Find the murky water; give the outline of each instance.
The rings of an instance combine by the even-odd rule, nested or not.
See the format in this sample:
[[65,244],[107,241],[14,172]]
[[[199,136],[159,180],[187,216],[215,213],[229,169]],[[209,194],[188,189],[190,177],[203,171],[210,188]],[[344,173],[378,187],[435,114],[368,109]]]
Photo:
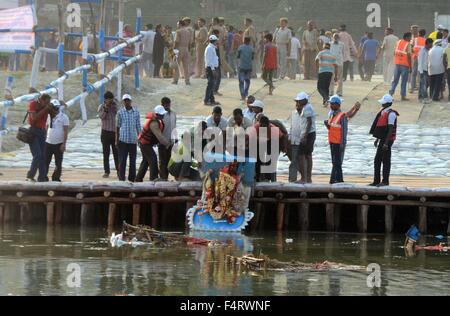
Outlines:
[[[182,247],[159,249],[149,247],[112,249],[108,245],[106,231],[99,229],[59,228],[48,230],[44,227],[21,227],[6,226],[0,229],[0,295],[227,295],[446,295],[450,295],[450,253],[418,253],[415,257],[407,258],[403,249],[403,236],[286,233],[282,236],[275,233],[243,237],[218,236],[229,245],[215,248],[201,247]],[[308,271],[292,273],[280,272],[252,273],[238,273],[228,268],[224,260],[227,254],[241,255],[245,252],[262,253],[281,261],[298,260],[307,263],[318,263],[326,260],[343,264],[365,266],[376,262],[381,268],[381,288],[368,288],[367,279],[370,273],[365,270],[355,271]],[[73,287],[78,279],[74,277],[73,262],[80,267],[80,287]],[[426,241],[433,244],[433,238]]]

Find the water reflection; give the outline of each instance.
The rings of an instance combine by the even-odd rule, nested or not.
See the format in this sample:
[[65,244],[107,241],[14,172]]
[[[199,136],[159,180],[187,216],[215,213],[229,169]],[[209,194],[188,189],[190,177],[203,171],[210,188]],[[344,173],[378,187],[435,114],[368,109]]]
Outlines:
[[[107,243],[106,232],[101,229],[58,228],[34,227],[17,227],[5,225],[0,231],[0,295],[223,295],[402,295],[449,295],[450,264],[448,254],[420,252],[410,259],[404,253],[402,236],[389,235],[383,236],[304,233],[291,233],[283,234],[271,233],[255,236],[204,235],[200,237],[220,240],[225,246],[211,247],[192,247],[154,248],[150,247],[111,249]],[[325,261],[366,266],[371,262],[381,265],[381,288],[367,288],[368,271],[339,271],[264,272],[245,272],[227,265],[226,259],[227,255],[240,256],[247,253],[262,254],[287,263],[294,260],[309,263],[319,263]],[[70,288],[67,284],[67,265],[77,263],[81,268],[81,288]]]

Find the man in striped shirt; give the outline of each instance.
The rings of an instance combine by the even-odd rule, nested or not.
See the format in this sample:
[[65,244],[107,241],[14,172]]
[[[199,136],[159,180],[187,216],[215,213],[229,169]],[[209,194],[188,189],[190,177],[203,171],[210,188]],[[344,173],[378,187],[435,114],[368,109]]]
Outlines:
[[339,76],[338,71],[337,60],[335,56],[331,53],[330,48],[332,46],[328,43],[324,45],[324,49],[317,55],[316,60],[316,65],[319,70],[317,89],[323,98],[323,104],[326,108],[330,94],[330,84],[334,74],[335,80],[336,82]]
[[141,131],[140,115],[138,110],[134,109],[132,106],[132,99],[130,95],[127,94],[122,97],[123,102],[123,106],[118,113],[117,125],[116,144],[118,146],[119,154],[119,181],[125,181],[126,164],[128,157],[130,158],[128,181],[134,182],[136,177],[136,164],[137,144],[138,136]]

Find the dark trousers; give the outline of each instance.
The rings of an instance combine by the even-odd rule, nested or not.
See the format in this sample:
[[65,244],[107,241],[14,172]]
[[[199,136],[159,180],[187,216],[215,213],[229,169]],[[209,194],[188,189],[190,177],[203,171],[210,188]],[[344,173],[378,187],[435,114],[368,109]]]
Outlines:
[[318,91],[322,97],[324,103],[328,101],[330,96],[329,94],[330,90],[330,86],[333,75],[333,73],[329,72],[324,72],[319,74],[317,86]]
[[180,178],[188,179],[192,181],[200,181],[201,179],[199,172],[191,167],[191,163],[189,162],[181,162],[177,163],[173,163],[169,169],[170,174],[177,179]]
[[159,78],[160,76],[160,70],[162,66],[163,63],[161,62],[156,62],[154,65],[154,75],[153,73],[154,78]]
[[344,151],[344,147],[339,144],[330,144],[332,163],[333,166],[330,180],[330,184],[340,183],[344,183],[342,167],[343,161]]
[[353,80],[354,78],[354,62],[346,61],[348,62],[344,62],[343,69],[343,79],[344,81],[347,80],[347,76],[350,75],[350,79]]
[[137,144],[131,144],[119,142],[118,151],[119,149],[119,181],[125,181],[126,177],[126,170],[127,160],[129,156],[129,168],[128,181],[134,182],[136,177],[136,166]]
[[48,175],[50,164],[52,160],[53,156],[54,156],[55,160],[55,168],[52,177],[52,181],[61,181],[62,167],[63,157],[63,153],[60,148],[62,144],[57,144],[57,145],[46,143],[44,152],[46,167],[47,172],[46,173],[46,177],[48,180]]
[[273,88],[273,78],[275,74],[276,69],[263,69],[262,78],[266,83],[269,87]]
[[381,165],[383,165],[383,183],[389,184],[389,180],[391,168],[391,157],[392,147],[394,142],[389,140],[388,145],[388,149],[384,150],[383,147],[386,140],[381,140],[379,143],[376,154],[374,162],[374,184],[381,184]]
[[32,179],[36,176],[37,171],[39,170],[39,174],[38,181],[42,182],[47,181],[46,179],[47,169],[45,163],[45,159],[44,155],[46,135],[46,130],[38,128],[32,127],[31,126],[30,130],[34,137],[33,143],[29,145],[32,156],[32,162],[29,170],[27,174],[27,178]]
[[218,93],[219,92],[222,76],[222,70],[220,66],[214,73],[215,78],[214,89],[214,93]]
[[136,182],[142,182],[146,174],[148,169],[150,170],[150,181],[155,181],[158,177],[158,159],[155,151],[152,145],[145,145],[139,144],[142,155],[142,161],[139,168],[138,173],[136,177]]
[[163,145],[159,145],[158,147],[159,161],[159,175],[162,180],[168,180],[169,173],[168,168],[168,164],[171,156],[172,148],[172,147],[167,148]]
[[426,99],[428,98],[429,80],[428,72],[426,71],[424,71],[420,76],[419,92],[418,94],[419,100],[422,99]]
[[438,74],[436,75],[431,75],[430,78],[430,91],[433,101],[440,101],[442,86],[443,84],[444,74]]
[[359,59],[358,64],[358,70],[361,80],[365,80],[365,73],[366,69],[365,68],[364,61],[363,59]]
[[[447,69],[447,77],[448,93],[448,100],[450,103],[450,69]],[[450,58],[448,55],[447,57],[450,59]]]
[[207,85],[205,95],[204,103],[214,103],[215,101],[214,95],[215,81],[215,75],[213,70],[209,67],[205,69],[207,70],[206,71]]
[[111,149],[112,149],[115,166],[116,171],[120,170],[119,169],[118,150],[115,144],[115,132],[108,131],[104,130],[102,130],[101,135],[101,139],[103,150],[103,159],[104,171],[106,174],[110,174],[110,157]]
[[371,81],[373,74],[374,74],[376,61],[374,60],[367,60],[364,62],[365,76],[365,80],[367,81]]

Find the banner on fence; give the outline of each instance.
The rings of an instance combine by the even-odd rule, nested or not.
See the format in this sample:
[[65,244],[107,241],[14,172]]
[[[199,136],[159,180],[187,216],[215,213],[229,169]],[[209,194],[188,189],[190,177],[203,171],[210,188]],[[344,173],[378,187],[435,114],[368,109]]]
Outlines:
[[17,8],[0,10],[0,52],[13,52],[16,50],[29,50],[35,44],[35,36],[32,28],[36,25],[36,20],[33,8],[32,6],[23,6]]

